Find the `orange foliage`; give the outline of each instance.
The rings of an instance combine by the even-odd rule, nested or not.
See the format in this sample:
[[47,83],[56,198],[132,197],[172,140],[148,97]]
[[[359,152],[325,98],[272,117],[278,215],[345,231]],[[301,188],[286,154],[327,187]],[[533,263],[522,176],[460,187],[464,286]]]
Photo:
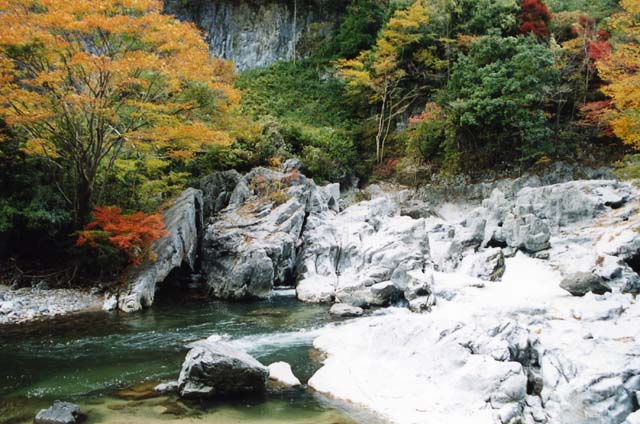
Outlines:
[[609,25],[617,35],[615,47],[609,54],[605,55],[597,61],[599,76],[608,83],[601,90],[611,99],[609,111],[607,115],[613,131],[623,142],[635,148],[640,150],[640,9],[640,3],[636,0],[621,0],[622,11],[613,16]]
[[158,214],[149,215],[139,212],[127,215],[123,215],[119,207],[96,207],[93,212],[94,220],[83,228],[85,229],[79,232],[79,236],[76,242],[77,246],[89,245],[95,247],[100,243],[107,242],[126,254],[134,266],[140,265],[144,259],[154,259],[151,250],[152,243],[167,234],[162,216]]
[[78,215],[87,215],[91,210],[92,192],[95,187],[96,175],[112,164],[116,155],[132,152],[150,157],[187,161],[196,153],[214,145],[228,145],[234,140],[227,128],[226,115],[239,101],[239,92],[233,87],[235,75],[232,63],[209,56],[208,46],[196,26],[162,13],[163,5],[161,0],[0,0],[0,86],[0,117],[23,138],[25,152],[43,157],[63,169],[73,169],[76,176]]

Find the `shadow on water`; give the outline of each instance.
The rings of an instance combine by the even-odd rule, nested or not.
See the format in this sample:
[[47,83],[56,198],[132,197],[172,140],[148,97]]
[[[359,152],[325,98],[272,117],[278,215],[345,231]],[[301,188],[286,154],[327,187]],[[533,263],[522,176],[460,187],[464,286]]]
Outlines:
[[171,422],[262,423],[280,422],[297,423],[333,423],[372,422],[373,417],[358,418],[362,413],[301,389],[275,393],[241,402],[227,400],[222,403],[184,403],[175,399],[151,395],[138,398],[123,394],[121,389],[146,383],[147,390],[158,382],[176,378],[189,343],[214,335],[246,350],[265,364],[277,361],[289,362],[297,376],[305,383],[320,366],[312,344],[319,328],[332,322],[325,306],[303,304],[290,297],[274,297],[268,301],[241,303],[185,299],[165,295],[152,309],[136,314],[106,313],[85,314],[43,323],[0,329],[0,423],[32,422],[35,412],[58,398],[80,403],[88,413],[90,422],[120,423]]

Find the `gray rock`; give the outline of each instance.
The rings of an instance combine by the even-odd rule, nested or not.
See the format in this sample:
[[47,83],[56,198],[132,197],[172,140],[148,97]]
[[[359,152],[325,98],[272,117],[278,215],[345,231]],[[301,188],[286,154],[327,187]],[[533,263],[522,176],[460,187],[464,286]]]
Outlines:
[[237,171],[233,170],[217,172],[205,177],[200,180],[200,188],[203,194],[203,211],[205,217],[209,217],[217,213],[228,205],[233,192],[242,177]]
[[40,290],[49,290],[49,284],[44,280],[40,280],[34,287],[35,289]]
[[416,203],[402,206],[400,212],[400,216],[408,216],[414,219],[427,218],[438,216],[438,213],[431,208],[425,204],[414,204]]
[[0,314],[4,315],[9,314],[16,309],[17,305],[12,301],[2,301],[4,302],[0,302]]
[[501,248],[491,248],[476,254],[468,256],[463,262],[461,267],[467,274],[480,279],[488,281],[496,281],[500,279],[505,271],[505,258]]
[[612,290],[607,286],[602,278],[589,272],[579,272],[568,276],[561,281],[560,287],[572,294],[574,296],[583,296],[590,292],[601,295]]
[[304,174],[306,170],[306,169],[303,163],[298,159],[294,158],[290,158],[285,161],[282,165],[282,171],[285,173],[290,173],[294,171],[295,170],[299,172]]
[[278,60],[290,60],[310,53],[304,49],[304,40],[312,40],[316,43],[329,38],[335,23],[341,10],[332,3],[326,0],[313,1],[307,0],[299,0],[295,9],[293,3],[281,0],[262,2],[241,2],[229,0],[221,0],[213,2],[187,2],[172,0],[165,3],[165,7],[169,13],[177,15],[181,19],[192,21],[205,33],[211,56],[232,60],[238,70],[266,66]]
[[436,297],[432,295],[427,295],[429,296],[424,296],[418,297],[414,299],[409,302],[409,309],[413,312],[417,313],[430,312],[432,308],[436,303]]
[[372,285],[370,289],[372,295],[369,304],[376,306],[388,306],[399,301],[399,300],[403,298],[403,291],[396,285],[392,281],[387,281]]
[[70,403],[56,400],[51,407],[39,411],[35,418],[34,423],[37,424],[74,424],[80,422],[81,417],[80,406]]
[[[198,252],[199,233],[203,227],[202,202],[202,191],[190,188],[181,194],[170,208],[163,212],[164,221],[168,234],[164,236],[154,244],[153,248],[156,258],[154,262],[145,263],[139,267],[130,269],[127,275],[128,285],[126,289],[117,294],[118,300],[118,308],[125,312],[133,312],[151,306],[154,300],[157,284],[163,282],[170,272],[184,265],[194,271]],[[105,305],[105,309],[111,306],[112,298],[108,297],[109,305]]]
[[254,358],[245,352],[238,350],[227,344],[222,342],[205,340],[194,344],[192,349],[188,353],[182,367],[178,382],[180,396],[188,398],[207,398],[245,395],[263,392],[269,375],[269,370]]
[[429,257],[428,228],[424,219],[415,219],[399,215],[399,208],[395,200],[381,191],[378,198],[357,203],[340,212],[331,210],[309,215],[303,234],[304,241],[299,270],[300,280],[297,287],[298,299],[305,301],[336,301],[358,307],[387,306],[415,292],[428,292],[429,276],[409,275],[413,273],[421,274]]
[[330,308],[329,313],[336,316],[341,317],[354,317],[361,316],[364,312],[362,308],[353,306],[346,304],[340,303],[336,303]]
[[[203,241],[202,260],[204,278],[214,296],[230,299],[265,298],[270,296],[272,288],[276,285],[291,286],[295,283],[295,274],[298,263],[298,249],[305,219],[309,215],[337,209],[340,192],[337,184],[320,187],[302,174],[286,174],[264,168],[256,168],[241,179],[231,196],[227,207],[219,213],[213,223],[206,228]],[[279,205],[276,200],[285,201]],[[279,197],[273,198],[274,192]]]

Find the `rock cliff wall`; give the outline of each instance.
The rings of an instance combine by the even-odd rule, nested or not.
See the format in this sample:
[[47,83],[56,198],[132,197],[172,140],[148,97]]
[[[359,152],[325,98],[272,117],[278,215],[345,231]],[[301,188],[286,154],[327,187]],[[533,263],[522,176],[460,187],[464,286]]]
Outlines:
[[288,60],[306,55],[306,46],[311,40],[328,36],[335,21],[348,2],[341,0],[267,0],[263,1],[247,0],[168,0],[165,7],[167,12],[174,14],[181,19],[193,22],[204,31],[212,56],[233,60],[238,70],[264,66],[279,60]]

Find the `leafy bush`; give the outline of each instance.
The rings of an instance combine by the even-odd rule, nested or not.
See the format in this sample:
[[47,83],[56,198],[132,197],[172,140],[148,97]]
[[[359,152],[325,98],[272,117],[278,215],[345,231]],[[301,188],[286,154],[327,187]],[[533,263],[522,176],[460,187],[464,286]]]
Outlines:
[[467,55],[461,55],[454,67],[448,87],[449,107],[448,120],[456,132],[448,136],[448,148],[457,150],[469,159],[474,157],[469,152],[481,152],[484,160],[467,164],[474,167],[514,160],[520,163],[534,161],[540,156],[553,154],[555,149],[551,132],[546,120],[545,103],[553,91],[558,78],[558,72],[554,65],[553,53],[548,47],[539,43],[532,37],[501,37],[493,35],[485,37],[472,44],[471,49]]
[[155,260],[151,247],[154,242],[167,233],[165,228],[162,216],[158,214],[149,215],[139,212],[127,215],[122,214],[122,210],[117,207],[96,207],[93,212],[93,221],[88,224],[80,232],[76,243],[78,247],[87,244],[101,252],[109,251],[105,244],[111,245],[125,254],[134,266],[140,265],[146,259]]

